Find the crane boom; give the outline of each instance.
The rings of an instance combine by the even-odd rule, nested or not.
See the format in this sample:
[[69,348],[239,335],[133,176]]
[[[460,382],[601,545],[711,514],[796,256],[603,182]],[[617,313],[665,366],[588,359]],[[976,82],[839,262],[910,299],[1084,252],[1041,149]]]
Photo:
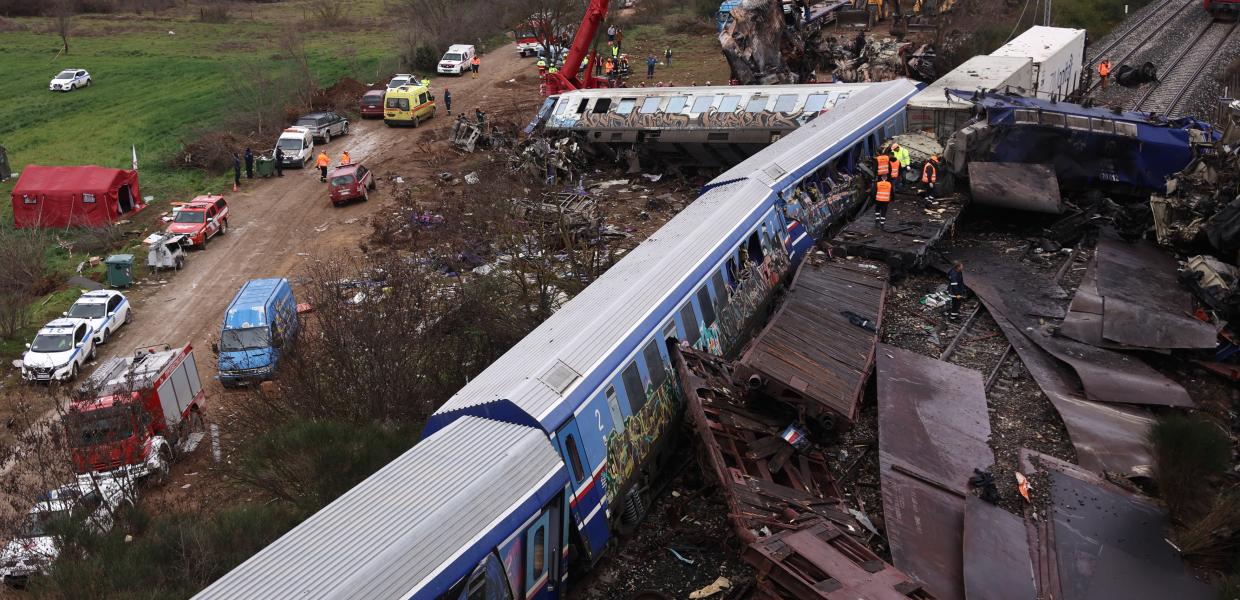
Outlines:
[[[577,74],[601,23],[607,14],[610,0],[590,0],[581,24],[576,33],[561,71],[547,76],[547,81],[549,93],[556,93],[588,87],[579,80]],[[590,73],[586,73],[584,78],[588,81],[592,79]]]

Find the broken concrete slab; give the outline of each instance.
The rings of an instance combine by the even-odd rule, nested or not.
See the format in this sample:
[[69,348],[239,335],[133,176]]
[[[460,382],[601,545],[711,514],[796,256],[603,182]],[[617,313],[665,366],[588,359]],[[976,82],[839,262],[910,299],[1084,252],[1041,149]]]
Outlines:
[[755,338],[737,364],[735,376],[738,380],[761,382],[763,392],[804,411],[808,417],[820,420],[827,428],[848,427],[855,421],[866,383],[872,369],[886,290],[887,268],[880,263],[856,258],[830,261],[818,256],[810,256],[803,261],[780,307],[764,330]]
[[966,499],[964,517],[963,552],[965,600],[1034,600],[1038,599],[1026,525],[1021,518],[979,498],[971,496]]
[[1036,316],[1046,313],[1045,305],[1063,292],[1046,277],[1041,276],[1017,260],[997,256],[983,247],[955,249],[951,257],[966,263],[966,285],[984,302],[991,313],[998,313],[1018,327],[1020,331],[1049,354],[1071,366],[1082,382],[1087,398],[1094,401],[1184,407],[1195,407],[1194,402],[1183,387],[1150,367],[1135,356],[1096,347],[1067,338],[1051,335]]
[[995,459],[989,444],[990,428],[982,375],[976,371],[880,343],[877,353],[877,380],[880,471],[886,531],[895,566],[926,584],[927,588],[941,598],[965,598],[963,539],[965,502],[970,495],[968,481],[975,471],[990,469]]
[[1052,214],[1063,214],[1064,208],[1055,172],[1051,165],[1036,164],[980,162],[969,162],[968,168],[971,190],[974,201],[982,205]]
[[1037,545],[1034,553],[1041,597],[1068,600],[1090,600],[1104,598],[1123,598],[1127,600],[1205,600],[1217,597],[1212,587],[1196,579],[1192,571],[1166,539],[1170,525],[1166,512],[1146,499],[1128,492],[1077,466],[1022,448],[1021,461],[1026,473],[1041,472],[1046,474],[1050,485],[1048,519],[1031,523],[1032,538]]
[[1103,300],[1102,336],[1110,341],[1131,346],[1148,348],[1211,349],[1217,345],[1217,332],[1213,326],[1194,318],[1191,293],[1179,284],[1177,276],[1179,265],[1174,258],[1147,242],[1131,244],[1116,240],[1104,238],[1099,240],[1095,258],[1098,294]]

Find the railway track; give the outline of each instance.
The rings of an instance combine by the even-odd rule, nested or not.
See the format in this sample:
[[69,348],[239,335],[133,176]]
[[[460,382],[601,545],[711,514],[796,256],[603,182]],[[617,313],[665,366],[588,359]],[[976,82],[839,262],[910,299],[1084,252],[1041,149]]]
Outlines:
[[[1098,63],[1104,58],[1110,58],[1114,68],[1121,65],[1149,43],[1157,35],[1166,33],[1166,26],[1181,15],[1186,8],[1199,5],[1199,0],[1163,0],[1159,6],[1149,11],[1124,32],[1113,39],[1103,47],[1095,52],[1094,57],[1089,62],[1087,69],[1091,73],[1095,71]],[[1095,77],[1088,90],[1090,94],[1102,84]],[[1119,57],[1114,55],[1123,52]]]
[[1171,117],[1180,117],[1186,100],[1191,96],[1190,92],[1199,84],[1207,67],[1215,61],[1224,45],[1234,37],[1240,23],[1212,22],[1199,30],[1194,39],[1166,64],[1159,81],[1149,86],[1134,104],[1134,110],[1157,113]]

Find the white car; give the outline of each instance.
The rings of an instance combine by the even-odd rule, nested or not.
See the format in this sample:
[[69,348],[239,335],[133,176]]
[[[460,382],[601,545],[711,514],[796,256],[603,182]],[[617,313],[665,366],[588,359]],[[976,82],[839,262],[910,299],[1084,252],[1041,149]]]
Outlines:
[[38,333],[31,344],[27,344],[27,350],[22,359],[22,377],[28,381],[65,381],[75,378],[84,365],[95,356],[95,331],[87,320],[66,317],[53,320],[45,325]]
[[105,344],[110,336],[132,319],[131,304],[121,292],[114,290],[96,290],[84,293],[63,315],[70,318],[86,320],[95,331],[95,344],[100,345]]
[[89,86],[92,82],[89,72],[83,69],[65,69],[58,74],[49,82],[49,91],[60,91],[67,92],[82,87]]
[[387,83],[387,89],[392,90],[403,86],[417,83],[414,75],[408,74],[397,74]]
[[461,75],[470,68],[471,62],[475,55],[475,49],[473,45],[460,44],[450,46],[448,50],[441,59],[437,67],[437,72],[441,74],[452,74]]
[[133,505],[133,496],[125,482],[101,477],[93,484],[89,482],[67,485],[43,494],[27,514],[15,539],[11,540],[0,553],[0,576],[6,584],[16,587],[23,587],[31,576],[45,572],[47,567],[57,558],[59,550],[55,527],[60,523],[73,518],[85,518],[89,527],[99,532],[106,532],[112,529],[117,512]]

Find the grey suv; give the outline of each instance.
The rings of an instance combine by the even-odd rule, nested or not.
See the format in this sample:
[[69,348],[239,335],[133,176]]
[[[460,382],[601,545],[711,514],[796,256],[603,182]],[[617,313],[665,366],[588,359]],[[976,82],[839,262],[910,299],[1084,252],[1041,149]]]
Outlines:
[[319,139],[326,143],[330,142],[332,136],[344,135],[348,133],[349,124],[345,118],[334,112],[326,111],[307,114],[299,118],[296,122],[296,126],[307,128],[315,139]]

